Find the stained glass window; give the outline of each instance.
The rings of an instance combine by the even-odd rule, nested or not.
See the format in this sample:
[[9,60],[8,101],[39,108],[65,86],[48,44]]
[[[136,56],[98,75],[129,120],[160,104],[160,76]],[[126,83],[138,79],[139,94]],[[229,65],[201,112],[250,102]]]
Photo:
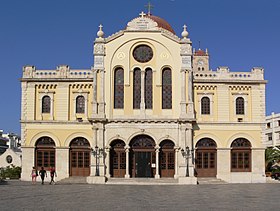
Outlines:
[[146,68],[145,77],[145,105],[146,109],[152,109],[153,105],[153,76],[152,69],[148,68],[147,70]]
[[165,68],[162,73],[162,109],[171,109],[172,107],[172,77],[171,70],[169,68]]
[[244,115],[244,99],[242,97],[238,97],[236,100],[236,114],[239,115]]
[[76,113],[85,113],[85,98],[82,96],[78,96],[76,99]]
[[44,96],[42,99],[42,113],[50,113],[50,109],[51,99],[49,96]]
[[124,70],[122,68],[118,68],[115,70],[114,79],[114,108],[124,108]]
[[209,114],[210,114],[210,99],[207,97],[203,97],[201,100],[201,113],[202,115]]
[[133,108],[136,109],[140,109],[141,97],[141,70],[139,68],[135,68],[134,70],[133,81]]

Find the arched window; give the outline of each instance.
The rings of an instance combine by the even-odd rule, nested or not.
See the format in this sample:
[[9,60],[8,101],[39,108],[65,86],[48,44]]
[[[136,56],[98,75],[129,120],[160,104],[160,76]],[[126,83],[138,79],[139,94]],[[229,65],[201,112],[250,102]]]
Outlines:
[[240,97],[239,96],[236,100],[236,115],[244,115],[244,98]]
[[135,68],[134,70],[133,81],[133,108],[136,109],[140,109],[141,97],[141,70],[139,68]]
[[49,137],[42,137],[36,142],[35,155],[35,164],[38,170],[41,167],[43,167],[47,169],[51,167],[55,167],[55,144],[53,140]]
[[51,102],[51,98],[48,96],[44,96],[42,99],[42,113],[50,113]]
[[162,74],[162,109],[171,109],[172,107],[172,77],[171,70],[168,68],[164,68]]
[[203,97],[201,100],[201,114],[204,115],[210,114],[210,99],[207,97]]
[[76,113],[85,113],[85,100],[84,96],[78,96],[76,99]]
[[251,144],[247,139],[243,138],[238,138],[233,141],[231,145],[231,171],[234,172],[250,172],[251,170]]
[[118,68],[115,70],[114,79],[114,108],[124,108],[124,70],[122,68]]
[[153,105],[153,76],[152,69],[148,68],[147,70],[146,68],[145,75],[145,105],[146,109],[152,109]]

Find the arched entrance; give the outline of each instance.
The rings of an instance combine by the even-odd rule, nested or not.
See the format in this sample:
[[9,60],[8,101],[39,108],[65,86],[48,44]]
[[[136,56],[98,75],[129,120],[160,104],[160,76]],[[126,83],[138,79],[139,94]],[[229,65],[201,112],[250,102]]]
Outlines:
[[70,176],[89,176],[90,174],[90,155],[91,151],[89,142],[84,138],[80,137],[73,139],[70,144]]
[[173,142],[169,140],[165,140],[160,143],[160,173],[161,177],[174,177],[175,171],[175,157],[174,146],[175,146]]
[[49,137],[42,137],[38,139],[35,145],[35,165],[37,169],[41,169],[39,168],[44,167],[46,171],[50,169],[50,167],[55,167],[55,142]]
[[125,143],[121,140],[115,140],[109,145],[111,146],[110,155],[110,175],[113,177],[124,177],[126,172],[126,155],[124,147],[125,147]]
[[131,149],[130,158],[130,175],[133,177],[154,177],[156,170],[156,163],[155,148],[155,144],[154,140],[150,137],[146,135],[141,135],[134,137],[131,141],[130,145]]
[[204,138],[200,140],[199,140],[197,144],[196,145],[196,161],[195,163],[197,175],[199,177],[216,177],[217,171],[217,152],[216,148],[217,146],[215,141],[209,138]]

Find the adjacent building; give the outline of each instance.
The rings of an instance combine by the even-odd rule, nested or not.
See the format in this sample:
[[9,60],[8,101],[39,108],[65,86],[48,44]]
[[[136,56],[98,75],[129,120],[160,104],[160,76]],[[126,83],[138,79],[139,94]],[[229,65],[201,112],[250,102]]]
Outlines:
[[273,111],[272,114],[266,117],[266,123],[265,136],[265,140],[263,144],[267,147],[279,147],[280,145],[280,114],[275,114]]
[[264,169],[264,149],[263,142],[265,137],[262,131],[265,124],[265,84],[263,68],[255,67],[249,72],[231,72],[228,67],[220,67],[216,70],[210,70],[210,56],[207,50],[194,50],[185,25],[180,37],[176,35],[170,24],[160,17],[142,12],[140,16],[128,22],[126,28],[108,37],[104,37],[103,28],[100,24],[93,47],[93,66],[88,69],[72,69],[67,65],[61,65],[52,70],[38,69],[34,66],[24,66],[21,80],[22,92],[22,105],[21,122],[23,159],[22,164],[22,180],[29,180],[32,166],[49,168],[55,166],[59,180],[73,176],[87,177],[88,183],[104,183],[112,178],[120,178],[127,179],[137,177],[161,179],[160,178],[170,177],[182,184],[197,184],[197,177],[214,177],[230,182],[265,182]]

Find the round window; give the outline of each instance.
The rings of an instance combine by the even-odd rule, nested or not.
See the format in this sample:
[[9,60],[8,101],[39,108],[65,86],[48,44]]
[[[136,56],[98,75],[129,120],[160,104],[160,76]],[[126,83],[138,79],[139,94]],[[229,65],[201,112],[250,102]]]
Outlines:
[[12,159],[13,160],[11,155],[8,155],[6,158],[7,163],[10,163],[8,164],[12,163]]
[[150,47],[146,45],[140,45],[136,47],[133,51],[133,56],[136,61],[143,63],[145,63],[149,61],[153,58],[153,52],[151,48],[152,47]]

